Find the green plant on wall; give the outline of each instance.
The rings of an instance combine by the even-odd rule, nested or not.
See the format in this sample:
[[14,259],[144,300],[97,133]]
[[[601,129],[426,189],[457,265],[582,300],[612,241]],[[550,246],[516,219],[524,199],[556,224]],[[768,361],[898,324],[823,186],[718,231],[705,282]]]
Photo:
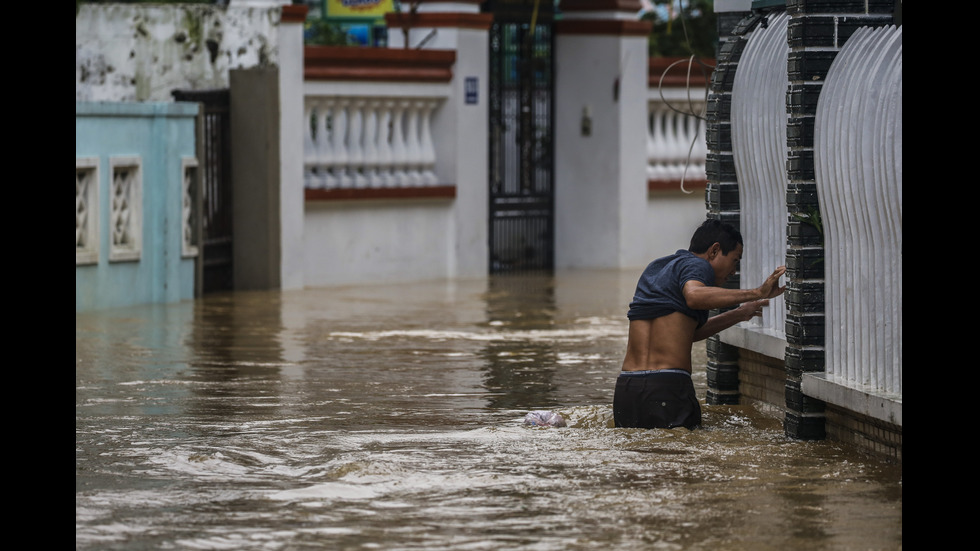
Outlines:
[[712,0],[652,0],[658,9],[647,12],[641,18],[653,22],[653,28],[648,40],[649,53],[650,57],[681,57],[694,56],[704,58],[714,58],[718,40],[715,14]]
[[304,43],[311,45],[334,46],[341,46],[352,45],[353,41],[347,33],[338,25],[319,18],[308,18],[305,23],[304,34]]
[[806,224],[812,226],[823,238],[823,231],[821,215],[818,207],[811,207],[808,209],[798,213],[792,213],[790,216],[796,221],[802,224]]

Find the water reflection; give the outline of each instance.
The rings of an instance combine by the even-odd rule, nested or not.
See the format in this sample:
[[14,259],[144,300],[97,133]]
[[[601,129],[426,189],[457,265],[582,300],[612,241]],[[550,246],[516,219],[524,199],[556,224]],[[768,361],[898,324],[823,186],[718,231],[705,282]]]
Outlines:
[[560,405],[554,393],[557,388],[553,380],[556,375],[558,351],[555,341],[548,338],[512,338],[514,334],[545,335],[555,330],[555,311],[554,278],[549,275],[532,274],[528,275],[501,275],[490,280],[486,294],[487,323],[493,333],[500,335],[499,339],[489,339],[480,354],[485,361],[484,385],[491,394],[488,407],[511,409],[546,409]]
[[283,353],[279,340],[283,330],[281,319],[282,304],[280,295],[265,293],[238,293],[209,296],[195,303],[192,329],[187,336],[186,347],[190,355],[188,380],[195,382],[191,387],[194,399],[187,402],[187,414],[203,418],[226,419],[235,417],[268,416],[277,415],[276,406],[283,401],[278,392],[279,370],[284,364]]
[[[282,292],[237,293],[174,305],[140,307],[76,315],[76,549],[85,549],[583,549],[892,549],[901,547],[902,468],[827,442],[801,442],[785,439],[780,422],[748,406],[705,406],[703,431],[610,429],[612,389],[625,345],[625,311],[636,275],[632,272],[583,272],[523,280],[501,278]],[[522,427],[519,420],[531,408],[555,408],[570,422],[562,429]],[[694,384],[704,400],[704,357],[699,350]]]

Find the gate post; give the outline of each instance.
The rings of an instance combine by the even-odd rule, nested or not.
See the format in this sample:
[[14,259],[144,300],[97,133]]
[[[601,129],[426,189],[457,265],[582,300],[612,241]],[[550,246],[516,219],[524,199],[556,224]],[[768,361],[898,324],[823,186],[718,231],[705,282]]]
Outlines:
[[234,286],[235,290],[254,289],[294,289],[303,287],[304,184],[303,179],[303,48],[302,27],[307,11],[305,6],[287,5],[282,7],[278,65],[229,70],[232,161],[233,246]]
[[435,172],[441,183],[456,185],[455,214],[455,245],[454,264],[449,275],[455,277],[479,277],[488,273],[488,198],[488,133],[487,128],[488,32],[493,20],[492,15],[480,13],[480,1],[466,0],[449,3],[420,0],[415,12],[386,14],[389,48],[413,48],[456,50],[456,56],[449,96],[445,104],[433,114],[431,131],[437,158]]
[[555,268],[582,267],[620,267],[645,265],[647,261],[640,237],[635,235],[643,225],[647,194],[646,161],[648,69],[648,37],[652,27],[651,22],[635,20],[635,15],[641,8],[640,0],[562,0],[559,7],[564,17],[555,23]]
[[304,287],[304,223],[303,134],[298,130],[302,127],[304,98],[303,85],[304,56],[303,27],[307,13],[306,6],[295,4],[282,6],[279,51],[280,55],[279,72],[280,102],[279,132],[281,136],[281,163],[279,170],[281,180],[280,201],[280,243],[279,286],[284,289],[296,289]]

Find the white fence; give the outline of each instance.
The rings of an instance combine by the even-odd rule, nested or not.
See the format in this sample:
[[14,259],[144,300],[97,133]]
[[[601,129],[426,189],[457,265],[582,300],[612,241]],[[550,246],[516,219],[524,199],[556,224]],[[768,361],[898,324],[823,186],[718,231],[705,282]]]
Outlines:
[[[787,211],[786,202],[787,115],[785,106],[787,61],[789,50],[786,40],[788,16],[781,14],[773,17],[767,28],[757,28],[749,39],[736,72],[732,95],[732,145],[739,190],[741,230],[745,244],[740,271],[743,288],[758,285],[777,267],[785,264]],[[776,297],[764,311],[763,316],[748,323],[765,332],[785,338],[786,311],[784,297]]]
[[[836,58],[821,91],[815,123],[815,174],[821,210],[812,219],[821,229],[824,241],[826,290],[825,325],[826,373],[804,379],[804,393],[901,425],[902,333],[901,153],[902,63],[901,28],[874,29],[863,28],[850,37]],[[767,27],[754,30],[741,57],[732,92],[732,146],[739,186],[741,228],[746,245],[741,267],[742,287],[757,284],[777,266],[785,263],[787,212],[786,203],[787,115],[785,109],[788,49],[786,39],[787,15],[773,15]],[[749,330],[785,340],[786,307],[780,297]]]
[[827,292],[826,331],[827,379],[901,397],[902,379],[902,28],[887,27],[878,29],[862,28],[852,35],[833,63],[818,104],[814,146],[816,176],[825,241]]

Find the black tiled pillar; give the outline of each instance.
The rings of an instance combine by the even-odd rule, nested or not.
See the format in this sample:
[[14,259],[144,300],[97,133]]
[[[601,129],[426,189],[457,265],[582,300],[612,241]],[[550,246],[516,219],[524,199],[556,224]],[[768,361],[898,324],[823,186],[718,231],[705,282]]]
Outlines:
[[785,295],[788,312],[785,330],[787,335],[785,396],[786,402],[785,431],[788,436],[804,439],[824,438],[824,403],[804,396],[800,387],[803,373],[825,371],[825,305],[823,233],[814,170],[814,121],[818,99],[832,62],[848,37],[859,27],[892,24],[896,0],[787,0],[786,9],[789,16],[787,39],[790,50],[787,69],[788,83],[786,98],[788,115],[786,168],[789,183],[786,195],[789,217],[787,231],[787,290]]
[[[708,181],[706,192],[706,206],[709,218],[719,219],[739,227],[740,221],[739,192],[731,140],[731,95],[736,67],[747,42],[746,34],[758,24],[762,17],[749,11],[728,11],[717,13],[719,44],[716,56],[716,67],[710,84],[707,113],[706,138],[707,150],[706,169]],[[706,343],[708,358],[707,372],[708,386],[706,400],[708,404],[738,404],[740,399],[739,384],[738,348],[721,342],[718,336],[712,336]],[[739,288],[739,278],[737,274],[726,283],[727,287]]]

